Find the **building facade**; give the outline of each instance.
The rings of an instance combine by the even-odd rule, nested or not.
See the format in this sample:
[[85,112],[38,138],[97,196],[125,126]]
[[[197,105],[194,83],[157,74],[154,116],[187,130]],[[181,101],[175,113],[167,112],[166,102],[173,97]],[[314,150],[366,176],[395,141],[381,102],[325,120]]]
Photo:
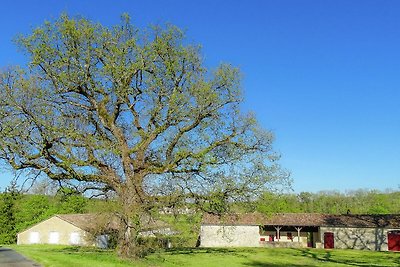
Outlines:
[[354,215],[350,214],[342,215],[310,214],[299,213],[283,214],[276,214],[269,216],[253,213],[252,214],[232,215],[222,218],[217,216],[209,215],[204,216],[201,228],[200,237],[200,245],[203,247],[307,247],[333,249],[334,248],[374,250],[379,251],[400,251],[400,215]]
[[75,214],[71,215],[56,215],[29,228],[17,234],[17,244],[49,244],[72,245],[92,245],[96,243],[91,238],[89,222],[93,220],[93,215],[87,214]]
[[[120,227],[120,221],[115,215],[107,214],[65,214],[61,215],[56,215],[33,226],[17,234],[17,244],[52,244],[67,245],[90,246],[96,246],[102,248],[106,248],[109,246],[114,245],[116,236]],[[144,215],[141,219],[142,229],[140,235],[144,237],[167,236],[178,234],[178,232],[173,230],[166,223]]]

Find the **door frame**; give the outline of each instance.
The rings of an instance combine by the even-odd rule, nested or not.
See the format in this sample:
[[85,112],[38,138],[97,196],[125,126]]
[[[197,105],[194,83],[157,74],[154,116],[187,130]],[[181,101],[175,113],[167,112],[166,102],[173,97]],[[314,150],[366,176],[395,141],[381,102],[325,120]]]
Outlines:
[[[400,251],[400,231],[398,230],[392,230],[387,232],[388,247],[388,251]],[[395,239],[396,240],[391,239],[392,235]],[[393,243],[394,241],[394,245]]]
[[332,232],[324,232],[324,249],[333,249],[334,247],[334,233]]

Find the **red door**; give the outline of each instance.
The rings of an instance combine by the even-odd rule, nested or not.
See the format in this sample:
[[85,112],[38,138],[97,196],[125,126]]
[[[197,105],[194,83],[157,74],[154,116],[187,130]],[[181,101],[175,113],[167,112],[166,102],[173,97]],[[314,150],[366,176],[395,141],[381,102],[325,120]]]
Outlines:
[[325,232],[324,235],[324,248],[327,249],[333,249],[334,247],[334,234],[331,232]]
[[391,231],[393,232],[388,232],[388,250],[391,251],[400,251],[400,231]]

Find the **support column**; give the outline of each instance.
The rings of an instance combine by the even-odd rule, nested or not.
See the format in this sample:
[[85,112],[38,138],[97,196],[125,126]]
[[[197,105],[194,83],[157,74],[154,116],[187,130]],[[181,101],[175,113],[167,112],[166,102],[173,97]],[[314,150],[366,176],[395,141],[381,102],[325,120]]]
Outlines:
[[277,240],[279,243],[280,237],[280,231],[282,227],[280,226],[274,226],[275,230],[276,228],[277,234]]
[[295,227],[295,228],[297,231],[298,242],[300,242],[300,232],[302,228],[303,227]]

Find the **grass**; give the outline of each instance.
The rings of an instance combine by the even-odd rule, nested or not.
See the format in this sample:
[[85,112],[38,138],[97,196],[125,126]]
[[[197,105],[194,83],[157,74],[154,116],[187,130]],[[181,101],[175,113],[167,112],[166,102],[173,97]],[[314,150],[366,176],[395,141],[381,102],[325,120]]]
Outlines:
[[[119,267],[132,266],[129,261],[118,259],[113,251],[109,250],[104,250],[91,247],[76,247],[56,245],[11,245],[13,246],[8,246],[27,257],[45,266],[60,267],[67,266],[76,267],[80,266],[85,267],[93,266],[104,267],[114,266]],[[138,267],[143,265],[134,265]]]
[[205,248],[189,249],[175,249],[154,253],[141,260],[133,261],[118,259],[113,251],[93,248],[61,246],[39,245],[15,246],[10,247],[41,264],[46,267],[80,266],[96,266],[101,267],[110,266],[121,267],[126,266],[149,267],[170,267],[197,266],[202,267],[225,266],[233,267],[237,266],[262,267],[294,266],[301,267],[324,266],[400,266],[400,253],[363,251],[353,250],[334,250],[279,248],[217,248],[209,249]]

